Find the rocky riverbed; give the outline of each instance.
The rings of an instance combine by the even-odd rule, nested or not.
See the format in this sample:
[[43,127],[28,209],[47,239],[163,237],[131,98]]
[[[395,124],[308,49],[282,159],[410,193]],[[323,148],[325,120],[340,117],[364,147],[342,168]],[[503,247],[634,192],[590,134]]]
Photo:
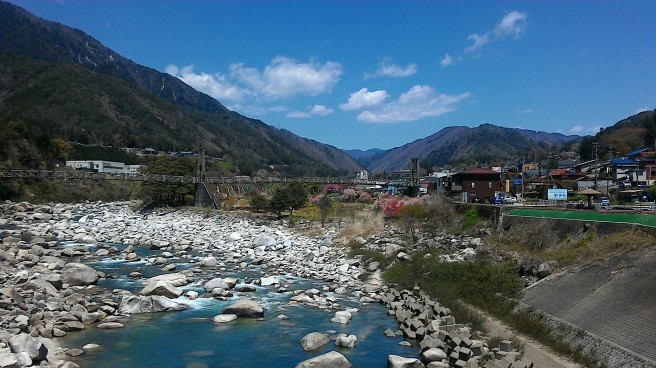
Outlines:
[[[377,265],[348,258],[342,248],[333,244],[334,233],[328,229],[320,239],[294,233],[282,222],[261,222],[229,213],[191,210],[160,209],[145,213],[134,212],[128,203],[98,203],[35,205],[24,203],[2,203],[0,222],[2,243],[0,249],[0,367],[78,367],[71,359],[99,346],[89,343],[81,349],[59,345],[60,338],[92,326],[99,329],[121,329],[131,314],[184,310],[189,306],[183,301],[204,298],[235,301],[212,319],[215,324],[230,323],[237,318],[263,318],[263,305],[247,296],[257,288],[268,288],[276,292],[289,294],[288,305],[301,304],[333,313],[332,323],[348,324],[356,310],[343,307],[334,295],[348,295],[362,303],[383,302],[401,325],[397,331],[386,331],[391,336],[401,336],[421,342],[422,360],[389,355],[388,367],[424,367],[461,366],[476,367],[482,357],[519,361],[519,355],[489,352],[483,342],[470,340],[467,327],[455,324],[449,310],[430,300],[419,291],[397,291],[383,285]],[[130,272],[129,278],[140,282],[140,290],[108,289],[97,285],[117,276],[100,272],[89,266],[108,258],[158,267],[157,275],[145,275],[138,271]],[[318,331],[312,338],[301,341],[303,349],[310,352],[332,340],[340,348],[357,348],[357,335],[326,336]],[[337,351],[331,351],[298,363],[297,367],[347,367],[352,365]],[[322,289],[291,290],[286,275],[322,280]],[[396,254],[400,262],[407,256],[398,246],[381,238],[357,240]],[[235,272],[257,270],[257,275],[242,279],[225,276],[228,270]],[[467,247],[454,257],[458,260],[472,257],[473,248]],[[140,254],[143,247],[152,251],[146,257]],[[187,285],[197,285],[203,290],[197,291]],[[360,281],[362,274],[368,275],[366,281]]]

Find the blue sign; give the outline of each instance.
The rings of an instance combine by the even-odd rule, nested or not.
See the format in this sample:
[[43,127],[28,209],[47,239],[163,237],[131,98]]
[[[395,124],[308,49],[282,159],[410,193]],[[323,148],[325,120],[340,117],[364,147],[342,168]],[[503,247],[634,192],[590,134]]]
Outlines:
[[568,197],[567,193],[567,189],[548,189],[548,200],[565,201],[566,201]]
[[516,179],[513,179],[513,185],[521,185],[522,183],[522,179],[518,179],[520,178]]

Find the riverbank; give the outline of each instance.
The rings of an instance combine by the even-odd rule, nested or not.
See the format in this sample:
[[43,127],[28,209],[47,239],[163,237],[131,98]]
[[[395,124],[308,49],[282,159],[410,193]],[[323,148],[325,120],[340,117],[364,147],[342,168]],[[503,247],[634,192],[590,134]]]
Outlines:
[[[143,213],[134,212],[128,202],[106,203],[95,202],[78,204],[32,205],[28,203],[5,203],[0,206],[2,235],[0,280],[4,286],[0,291],[0,367],[22,367],[37,364],[43,367],[76,368],[75,358],[100,347],[92,343],[66,347],[67,336],[80,330],[130,328],[131,315],[161,311],[187,310],[190,304],[205,300],[226,302],[212,319],[216,324],[229,323],[236,318],[262,319],[262,311],[274,312],[281,321],[288,317],[277,307],[300,305],[329,313],[335,326],[348,325],[357,315],[358,307],[382,301],[401,327],[388,329],[386,336],[414,341],[415,350],[403,350],[411,357],[400,359],[398,350],[389,348],[388,367],[396,367],[409,361],[420,367],[419,351],[431,353],[420,356],[428,366],[453,366],[464,362],[474,367],[484,360],[502,359],[511,351],[491,350],[484,341],[473,339],[467,326],[457,325],[450,312],[418,291],[394,290],[383,284],[378,263],[347,256],[346,249],[332,244],[338,229],[329,228],[314,237],[293,231],[282,221],[250,219],[230,213],[187,209],[160,209]],[[339,353],[331,350],[358,348],[357,336],[339,336],[338,331],[315,331],[333,341],[308,350],[309,363],[298,361],[299,368],[320,360],[327,364]],[[353,239],[385,248],[401,263],[407,258],[398,238],[392,233]],[[106,267],[101,271],[91,267],[107,261],[135,267],[124,275]],[[282,302],[272,309],[263,307],[257,291],[270,295],[281,295]],[[449,237],[446,242],[467,248],[466,256],[471,257],[474,240]],[[320,287],[301,287],[289,276],[319,281]],[[250,300],[248,307],[235,308],[232,304]],[[513,354],[508,357],[519,358],[521,354]],[[455,253],[457,259],[466,257]]]

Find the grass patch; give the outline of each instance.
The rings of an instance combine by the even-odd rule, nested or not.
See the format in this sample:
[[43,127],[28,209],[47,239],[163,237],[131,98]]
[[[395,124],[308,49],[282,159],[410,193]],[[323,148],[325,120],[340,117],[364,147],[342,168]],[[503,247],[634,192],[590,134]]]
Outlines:
[[385,269],[393,262],[394,258],[393,256],[385,256],[382,252],[366,248],[353,240],[354,241],[349,242],[349,257],[353,258],[357,256],[361,256],[362,262],[366,263],[375,262],[379,262],[380,266],[380,269]]

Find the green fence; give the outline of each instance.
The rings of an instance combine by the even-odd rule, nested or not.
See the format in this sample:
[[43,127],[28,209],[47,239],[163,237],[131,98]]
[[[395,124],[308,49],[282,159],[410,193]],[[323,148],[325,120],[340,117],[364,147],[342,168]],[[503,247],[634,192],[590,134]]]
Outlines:
[[604,212],[580,211],[550,210],[545,209],[512,209],[508,214],[518,216],[535,217],[561,219],[566,219],[590,221],[604,222],[623,223],[638,224],[652,227],[656,227],[656,214],[646,213],[648,214],[630,213]]

